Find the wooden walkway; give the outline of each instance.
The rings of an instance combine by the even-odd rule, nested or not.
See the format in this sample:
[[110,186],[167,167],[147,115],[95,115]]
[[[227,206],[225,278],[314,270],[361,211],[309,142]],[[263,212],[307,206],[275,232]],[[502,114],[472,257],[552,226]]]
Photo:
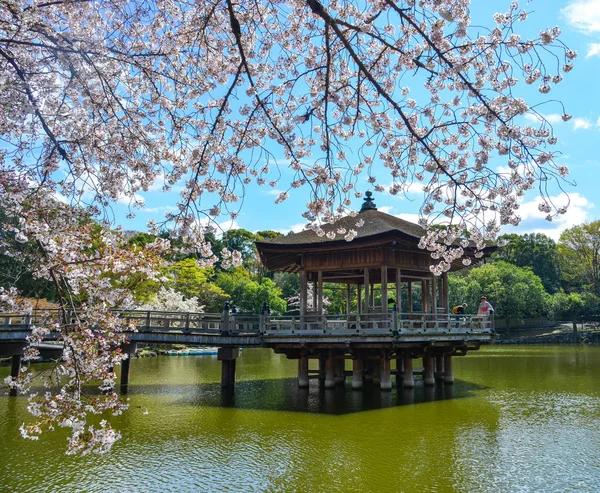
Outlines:
[[[189,342],[200,343],[196,340],[203,337],[216,345],[260,346],[263,339],[310,337],[328,338],[335,337],[362,337],[375,336],[408,339],[472,337],[487,340],[492,334],[492,320],[486,325],[481,317],[466,315],[457,319],[454,315],[422,313],[399,313],[395,312],[359,314],[288,316],[278,316],[232,313],[186,313],[151,311],[118,311],[119,316],[126,322],[132,341],[141,342],[182,343]],[[0,313],[0,343],[24,340],[32,326],[60,324],[59,310],[35,310],[28,314]],[[55,340],[61,335],[57,332],[50,332],[47,340]],[[70,321],[75,324],[77,319],[73,316]]]
[[[277,316],[233,313],[225,310],[221,313],[180,313],[153,311],[124,311],[116,312],[125,322],[129,343],[121,349],[133,356],[138,343],[181,344],[218,347],[218,358],[222,363],[222,387],[234,385],[236,362],[241,347],[256,347],[271,348],[276,352],[298,361],[298,380],[301,387],[308,385],[309,360],[319,360],[319,377],[327,389],[342,383],[346,375],[344,367],[346,359],[353,362],[353,388],[362,388],[363,378],[380,379],[382,390],[390,390],[391,361],[396,361],[395,374],[402,378],[399,384],[409,388],[414,385],[412,360],[423,357],[423,377],[426,385],[434,384],[436,374],[441,375],[446,383],[453,383],[452,360],[493,341],[493,320],[487,321],[479,317],[424,313],[401,313],[397,312],[335,315]],[[0,356],[13,356],[12,376],[19,375],[22,353],[27,345],[27,337],[35,326],[51,327],[64,322],[58,310],[35,310],[29,314],[0,313]],[[122,361],[121,384],[126,385],[129,381],[129,368],[131,357]],[[51,331],[44,340],[60,342],[61,331]],[[76,321],[75,314],[68,314],[69,326],[85,325],[85,320]]]

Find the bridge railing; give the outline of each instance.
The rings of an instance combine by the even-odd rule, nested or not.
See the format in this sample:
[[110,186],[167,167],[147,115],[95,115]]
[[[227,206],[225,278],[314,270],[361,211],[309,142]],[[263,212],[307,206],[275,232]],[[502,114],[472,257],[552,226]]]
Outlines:
[[[342,314],[271,315],[267,312],[260,315],[231,312],[227,309],[220,313],[190,313],[159,311],[130,310],[117,312],[134,331],[143,332],[176,333],[197,333],[213,335],[246,335],[250,336],[314,331],[321,333],[361,332],[402,334],[461,333],[490,333],[493,329],[493,318],[487,319],[474,315],[455,315],[449,314],[381,312]],[[29,314],[0,313],[0,331],[20,330],[38,324],[48,324],[63,323],[64,317],[62,312],[56,309],[50,310],[34,310]],[[74,313],[67,312],[68,323],[77,323]]]
[[271,316],[265,321],[263,333],[268,334],[279,334],[283,332],[295,332],[310,331],[333,332],[340,331],[351,332],[411,334],[440,333],[489,333],[493,328],[493,320],[474,315],[462,315],[422,313],[418,312],[401,313],[393,312],[381,312],[354,314],[330,314],[322,315],[314,314],[291,316]]

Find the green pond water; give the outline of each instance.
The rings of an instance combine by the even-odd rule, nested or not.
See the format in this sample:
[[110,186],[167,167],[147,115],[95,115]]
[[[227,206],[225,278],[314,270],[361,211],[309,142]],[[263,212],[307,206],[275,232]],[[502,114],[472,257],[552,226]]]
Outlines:
[[[355,492],[498,491],[509,492],[600,491],[600,347],[493,347],[454,360],[455,384],[425,388],[418,376],[415,390],[380,392],[377,387],[353,392],[350,377],[343,389],[323,390],[314,379],[306,391],[296,388],[296,363],[265,349],[245,349],[238,361],[236,391],[223,393],[220,388],[220,365],[215,356],[162,357],[133,360],[129,393],[131,409],[112,421],[124,436],[108,455],[79,457],[65,456],[66,435],[63,429],[33,442],[21,439],[17,427],[28,418],[25,398],[0,395],[0,492],[242,491]],[[0,367],[0,379],[9,374],[9,367]]]

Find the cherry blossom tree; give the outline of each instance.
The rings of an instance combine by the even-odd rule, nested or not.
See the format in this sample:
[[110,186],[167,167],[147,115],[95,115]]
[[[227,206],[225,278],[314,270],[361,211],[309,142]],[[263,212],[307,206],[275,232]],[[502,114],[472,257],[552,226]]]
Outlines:
[[[534,85],[542,98],[572,70],[576,53],[560,42],[558,28],[543,29],[530,40],[517,33],[529,14],[515,0],[494,16],[488,29],[471,26],[468,0],[256,0],[156,1],[150,0],[4,0],[0,6],[0,192],[20,225],[11,225],[4,247],[26,240],[38,243],[37,275],[55,282],[63,309],[83,309],[75,294],[84,290],[91,301],[83,319],[105,330],[88,333],[82,323],[74,333],[65,319],[60,327],[67,342],[76,334],[83,339],[68,350],[74,368],[68,377],[78,379],[79,357],[83,360],[87,379],[110,380],[108,368],[120,358],[116,349],[100,354],[89,346],[105,336],[115,349],[121,337],[119,322],[105,311],[127,298],[94,272],[144,268],[151,275],[152,265],[120,248],[119,235],[102,226],[100,233],[86,220],[110,216],[110,203],[128,198],[133,209],[143,206],[137,194],[159,181],[166,191],[176,184],[185,183],[176,212],[166,215],[166,226],[196,249],[199,261],[205,266],[217,260],[204,236],[206,225],[223,215],[238,217],[246,186],[253,183],[285,190],[274,200],[281,203],[294,193],[308,197],[304,218],[319,235],[326,234],[320,226],[348,213],[352,198],[362,196],[364,183],[380,192],[400,195],[416,184],[424,189],[421,224],[428,230],[420,245],[432,253],[432,273],[442,274],[470,243],[481,249],[503,224],[518,224],[518,197],[538,186],[547,219],[566,211],[553,205],[548,188],[553,181],[559,186],[569,170],[555,161],[557,140],[544,116],[522,98],[522,86]],[[48,422],[73,426],[75,450],[104,450],[114,434],[87,429],[79,385],[65,388],[72,408],[61,407],[59,418],[49,403],[31,409]],[[222,252],[226,264],[239,265],[240,253]],[[357,230],[329,232],[351,241]],[[447,228],[428,228],[433,222],[442,220]],[[539,122],[532,126],[524,115],[538,116]],[[1,292],[4,302],[9,303],[10,291]],[[103,247],[89,253],[95,240]],[[151,245],[151,254],[166,245]],[[49,395],[46,402],[57,403],[57,397]]]

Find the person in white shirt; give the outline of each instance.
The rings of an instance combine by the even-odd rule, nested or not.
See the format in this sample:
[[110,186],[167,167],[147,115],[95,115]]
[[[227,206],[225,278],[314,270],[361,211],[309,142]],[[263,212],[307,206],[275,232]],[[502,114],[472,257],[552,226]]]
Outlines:
[[488,302],[486,297],[482,295],[480,306],[479,304],[477,315],[482,317],[483,327],[485,328],[489,328],[489,317],[493,314],[494,310],[493,306]]

